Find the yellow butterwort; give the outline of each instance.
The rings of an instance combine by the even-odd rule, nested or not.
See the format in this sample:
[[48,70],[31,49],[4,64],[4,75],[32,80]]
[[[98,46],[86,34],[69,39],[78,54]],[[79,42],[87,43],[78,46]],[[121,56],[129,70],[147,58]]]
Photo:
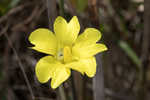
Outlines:
[[96,60],[94,56],[98,53],[107,50],[107,48],[104,44],[96,43],[101,37],[101,32],[94,28],[87,28],[82,34],[78,36],[80,29],[80,25],[77,17],[75,16],[68,22],[62,17],[58,16],[60,17],[57,17],[54,23],[54,33],[48,29],[44,28],[41,28],[37,29],[31,33],[29,37],[29,41],[34,45],[32,48],[33,49],[43,53],[50,54],[40,59],[36,65],[35,71],[36,73],[37,79],[42,83],[46,83],[50,78],[51,80],[51,86],[54,90],[56,88],[66,80],[68,79],[71,73],[71,69],[81,72],[83,74],[85,73],[87,76],[92,77],[95,75],[96,71]]

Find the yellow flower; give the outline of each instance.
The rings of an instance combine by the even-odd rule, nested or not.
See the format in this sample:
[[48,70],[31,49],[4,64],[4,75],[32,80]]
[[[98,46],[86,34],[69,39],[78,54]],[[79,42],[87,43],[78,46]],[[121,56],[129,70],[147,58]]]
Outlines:
[[80,29],[80,25],[78,21],[78,18],[75,16],[67,23],[65,19],[59,16],[60,17],[57,17],[54,23],[54,33],[48,29],[42,28],[37,29],[31,33],[29,37],[29,41],[35,46],[31,48],[33,49],[43,53],[50,54],[40,59],[36,65],[35,71],[36,73],[37,79],[42,83],[46,83],[50,78],[51,80],[51,86],[54,90],[56,88],[66,80],[68,79],[71,73],[70,70],[72,69],[80,72],[83,74],[85,73],[87,76],[92,77],[95,75],[96,71],[96,60],[94,56],[98,53],[107,50],[107,48],[104,44],[96,43],[101,37],[101,34],[97,29],[93,28],[87,28],[82,34],[78,36]]

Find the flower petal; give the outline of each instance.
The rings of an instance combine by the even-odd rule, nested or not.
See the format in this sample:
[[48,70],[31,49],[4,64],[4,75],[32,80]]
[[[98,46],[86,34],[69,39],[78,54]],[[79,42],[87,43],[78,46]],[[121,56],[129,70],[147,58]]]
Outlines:
[[73,68],[71,69],[81,72],[83,75],[85,72],[88,77],[93,77],[95,75],[96,71],[96,61],[95,57],[89,57],[91,58],[83,59],[78,60],[80,61],[70,63],[66,66],[69,68]]
[[72,45],[75,41],[77,37],[80,30],[80,25],[76,16],[75,16],[71,19],[69,23],[68,24],[64,18],[59,16],[60,17],[57,17],[54,23],[54,31],[56,35],[56,36],[60,42],[61,42],[66,45]]
[[54,90],[56,88],[66,80],[69,78],[71,71],[70,73],[70,69],[64,67],[64,66],[61,66],[57,67],[57,68],[54,73],[51,81],[51,86]]
[[86,43],[89,44],[96,43],[99,39],[100,41],[101,36],[101,32],[98,30],[94,28],[88,28],[80,35],[79,36],[76,41],[76,43],[84,42],[88,42]]
[[108,49],[107,48],[104,44],[98,44],[100,43],[95,44],[97,43],[93,44],[89,45],[89,44],[82,42],[81,43],[75,44],[75,45],[72,49],[72,54],[74,57],[81,58],[87,58],[95,55],[100,52],[102,52]]
[[55,35],[49,30],[44,28],[41,28],[37,29],[31,33],[29,37],[29,41],[34,45],[36,46],[32,47],[32,49],[34,49],[38,51],[43,53],[50,54],[54,55],[56,53],[57,45],[57,41]]
[[[68,41],[74,43],[77,38],[78,35],[80,30],[80,25],[77,17],[75,15],[70,21],[68,24],[68,35],[66,35],[68,39],[69,38],[71,39]],[[66,37],[65,38],[66,40]]]
[[54,69],[55,71],[55,66],[54,66],[56,63],[53,57],[51,56],[48,56],[41,58],[36,65],[35,71],[36,73],[37,79],[42,83],[46,83],[51,77],[52,79],[53,73]]
[[70,74],[70,69],[66,68],[65,65],[56,60],[54,57],[50,56],[46,56],[46,57],[41,58],[37,64],[36,67],[35,71],[36,73],[37,78],[41,83],[45,83],[51,78],[52,78],[51,82],[51,86],[54,90],[56,88],[66,80],[69,78]]
[[64,37],[65,39],[64,34],[66,34],[67,30],[67,23],[65,19],[63,17],[59,16],[58,16],[55,21],[54,24],[54,31],[58,40],[61,42],[62,42],[66,41],[64,39]]

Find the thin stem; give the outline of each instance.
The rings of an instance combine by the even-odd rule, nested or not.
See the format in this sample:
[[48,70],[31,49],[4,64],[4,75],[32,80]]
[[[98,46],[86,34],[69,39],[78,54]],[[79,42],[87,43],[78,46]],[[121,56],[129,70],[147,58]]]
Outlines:
[[72,90],[73,100],[77,100],[77,99],[76,96],[77,98],[75,86],[74,77],[73,73],[71,74],[71,78]]
[[67,100],[66,97],[64,90],[64,88],[62,84],[60,87],[59,85],[59,91],[61,100]]
[[[45,2],[47,6],[47,10],[49,22],[49,27],[52,31],[53,28],[52,25],[53,27],[53,23],[56,17],[56,0],[48,0]],[[58,90],[60,97],[61,100],[67,100],[66,97],[63,85],[61,85],[60,87],[59,85],[59,90]],[[61,14],[64,16],[64,1],[62,0],[61,3],[60,7],[62,10]]]
[[32,98],[32,100],[35,100],[35,98],[30,84],[27,76],[24,70],[24,67],[19,57],[19,55],[18,55],[16,50],[13,46],[11,41],[6,33],[4,34],[8,41],[8,43],[12,49],[18,61],[19,66],[22,72],[25,79],[25,81],[26,83]]
[[64,10],[64,0],[60,0],[60,5],[59,3],[60,8],[60,12],[61,16],[65,17]]
[[[76,93],[74,80],[73,73],[71,74],[71,78],[72,90],[73,100],[77,100],[77,96]],[[60,12],[61,16],[65,17],[64,10],[64,0],[60,0],[59,6],[60,8]]]
[[94,96],[94,100],[105,100],[104,89],[104,81],[103,70],[101,56],[99,53],[96,57],[97,63],[97,71],[95,77],[93,79],[93,88]]
[[46,3],[45,1],[47,8],[48,17],[49,23],[48,22],[49,26],[49,27],[52,31],[53,27],[53,23],[56,17],[56,0],[46,0]]

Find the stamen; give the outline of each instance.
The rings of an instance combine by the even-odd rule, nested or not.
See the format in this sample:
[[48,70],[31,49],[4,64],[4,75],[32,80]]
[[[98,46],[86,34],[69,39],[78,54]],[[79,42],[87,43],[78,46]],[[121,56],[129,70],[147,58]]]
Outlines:
[[72,55],[71,50],[69,46],[65,46],[64,48],[59,50],[57,54],[57,60],[61,61],[63,63],[70,62],[72,59]]
[[72,60],[72,56],[70,47],[66,46],[65,46],[63,51],[64,57],[64,62],[70,62]]
[[57,58],[60,62],[61,61],[64,59],[63,51],[64,50],[60,49],[57,54]]

